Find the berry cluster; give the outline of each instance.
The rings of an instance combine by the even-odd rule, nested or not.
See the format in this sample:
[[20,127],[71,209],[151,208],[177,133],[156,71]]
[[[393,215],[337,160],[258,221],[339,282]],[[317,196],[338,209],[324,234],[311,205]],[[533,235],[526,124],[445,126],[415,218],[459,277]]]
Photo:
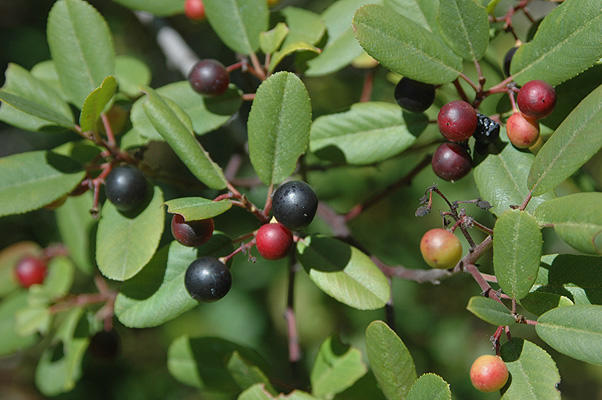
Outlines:
[[522,149],[531,147],[538,141],[540,132],[538,120],[546,117],[553,111],[556,101],[556,96],[554,88],[545,82],[540,80],[528,81],[518,92],[517,101],[518,107],[520,111],[516,111],[507,121],[506,128],[508,137],[511,143],[516,147]]

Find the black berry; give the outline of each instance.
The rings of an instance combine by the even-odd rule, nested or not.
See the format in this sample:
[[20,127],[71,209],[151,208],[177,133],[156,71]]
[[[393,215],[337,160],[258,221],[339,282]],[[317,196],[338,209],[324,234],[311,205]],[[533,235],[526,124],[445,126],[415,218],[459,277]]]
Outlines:
[[95,334],[90,340],[88,351],[95,357],[103,359],[113,359],[119,354],[120,348],[120,340],[119,336],[115,330],[107,331],[103,330]]
[[185,275],[185,286],[189,294],[197,301],[210,302],[217,301],[226,295],[231,288],[232,280],[230,271],[227,266],[215,258],[206,256],[197,259],[190,264]]
[[432,105],[435,97],[435,89],[434,85],[420,82],[404,77],[399,82],[395,88],[394,96],[397,102],[402,108],[412,112],[420,113],[423,112]]
[[188,76],[188,79],[191,86],[196,92],[206,95],[218,95],[224,93],[227,89],[230,81],[228,72],[222,63],[216,60],[210,59],[206,59],[197,62],[192,68]]
[[455,181],[465,176],[472,169],[472,161],[470,156],[464,147],[455,143],[442,143],[437,149],[432,159],[432,168],[436,175],[445,180],[450,181]]
[[274,194],[272,207],[274,216],[278,221],[289,229],[294,230],[309,225],[313,219],[317,210],[318,200],[316,195],[309,185],[301,181],[290,181],[280,186]]
[[134,167],[129,165],[114,168],[105,179],[105,194],[109,201],[114,204],[117,209],[121,211],[130,211],[135,209],[143,203],[146,197],[147,187],[147,182],[141,171]]
[[515,53],[518,49],[518,47],[512,47],[512,48],[508,50],[504,57],[503,64],[503,69],[505,76],[510,76],[510,72],[511,62],[513,57]]
[[440,131],[444,137],[451,141],[460,142],[468,139],[473,134],[477,127],[477,119],[476,112],[470,104],[464,101],[457,100],[448,103],[441,108],[438,115],[438,126]]
[[478,122],[477,127],[473,135],[476,141],[483,144],[487,144],[496,142],[499,137],[500,129],[500,125],[496,122],[483,114],[477,113]]
[[185,221],[183,217],[179,214],[174,214],[171,223],[171,231],[173,236],[177,241],[185,246],[194,247],[198,247],[205,243],[211,238],[214,228],[214,222],[212,218],[202,220],[190,221]]

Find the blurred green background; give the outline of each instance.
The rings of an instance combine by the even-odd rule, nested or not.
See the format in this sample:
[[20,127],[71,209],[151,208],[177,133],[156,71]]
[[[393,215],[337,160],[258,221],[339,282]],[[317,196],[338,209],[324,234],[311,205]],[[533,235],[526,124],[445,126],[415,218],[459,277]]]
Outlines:
[[[83,376],[72,392],[55,397],[61,399],[210,399],[219,397],[203,394],[176,381],[167,371],[166,350],[172,340],[183,334],[192,336],[215,335],[256,348],[271,364],[269,375],[278,389],[289,390],[291,380],[283,315],[286,295],[287,273],[285,262],[264,261],[259,256],[254,264],[244,256],[236,256],[233,268],[233,289],[222,301],[212,304],[204,304],[159,328],[147,329],[128,329],[115,322],[122,344],[122,353],[114,362],[101,361],[86,355],[83,367]],[[496,328],[481,321],[464,309],[469,298],[479,294],[479,287],[466,275],[460,275],[436,285],[394,280],[393,285],[397,331],[414,357],[418,373],[436,372],[449,382],[455,399],[496,399],[499,395],[478,393],[470,384],[467,371],[477,355],[493,351],[489,338]],[[412,183],[376,205],[351,223],[353,235],[363,247],[389,264],[417,268],[426,268],[418,250],[419,238],[427,230],[440,224],[439,210],[443,210],[443,202],[436,200],[432,214],[421,219],[413,216],[425,188],[435,183],[452,201],[478,198],[471,175],[455,184],[440,181],[428,167],[420,173]],[[384,318],[384,310],[367,312],[354,310],[337,302],[317,289],[302,270],[297,277],[295,298],[303,357],[305,383],[319,345],[328,336],[337,333],[346,341],[364,350],[363,331],[370,321]],[[345,167],[309,172],[308,178],[321,199],[340,212],[346,212],[355,204],[404,175],[427,153],[433,150],[432,146],[372,167],[351,168]],[[45,35],[45,22],[53,0],[0,0],[0,83],[9,61],[28,69],[50,57]],[[111,1],[89,1],[103,14],[111,28],[117,54],[135,56],[151,67],[153,88],[184,79],[177,71],[169,67],[155,40],[153,31],[140,24],[131,11]],[[341,71],[322,77],[304,79],[313,102],[314,116],[344,111],[360,98],[365,71],[349,67]],[[513,330],[513,335],[526,338],[545,348],[557,362],[562,379],[560,387],[564,400],[602,399],[602,368],[579,362],[559,354],[537,339],[531,326]],[[23,215],[0,218],[0,249],[23,240],[32,240],[43,246],[60,241],[52,211],[42,210]],[[37,347],[0,360],[0,399],[36,399],[42,397],[33,386],[35,364],[43,348]],[[236,62],[235,55],[220,42],[207,23],[192,23],[181,15],[166,19],[180,33],[201,58],[217,58],[227,65]],[[223,128],[202,137],[202,143],[223,167],[232,151],[244,152],[245,135],[244,125],[249,106],[247,102],[235,119]],[[54,146],[67,140],[67,136],[25,132],[0,123],[0,156]],[[602,158],[599,153],[577,176],[558,189],[563,192],[601,189]],[[504,54],[515,43],[510,34],[502,34],[494,40],[483,65],[486,74],[494,83],[501,78],[500,64]],[[256,228],[256,221],[238,209],[216,218],[216,228],[234,236]],[[394,78],[380,67],[376,72],[373,100],[393,102]],[[373,375],[367,375],[351,390],[338,395],[336,399],[384,398],[369,388],[375,386]],[[290,5],[321,12],[331,4],[332,0],[285,0],[272,11]],[[193,194],[209,197],[215,193],[183,189],[161,183],[167,199]],[[232,80],[247,92],[252,92],[259,82],[235,72]],[[495,219],[486,212],[467,205],[467,211],[482,223],[492,227]],[[546,231],[546,252],[567,251],[567,247]],[[72,290],[77,293],[94,290],[90,278],[81,274]],[[452,93],[445,86],[439,92],[436,105],[428,111],[431,118]],[[530,24],[521,14],[514,21],[520,37],[526,39]],[[553,4],[537,0],[530,9],[536,17],[543,15]],[[482,105],[482,113],[495,113],[500,98],[492,97]],[[259,186],[247,194],[261,205],[267,190]],[[317,232],[330,232],[326,222],[316,219],[309,230]],[[174,163],[164,149],[158,149],[159,162]],[[424,142],[439,135],[432,124],[424,135]],[[490,254],[480,262],[486,272],[491,271]],[[239,175],[252,175],[251,167],[246,163]],[[568,110],[577,102],[577,98],[563,106]],[[502,1],[498,9],[504,9],[511,1]],[[167,230],[162,241],[168,242],[171,234]],[[549,123],[552,128],[562,119],[556,120]]]

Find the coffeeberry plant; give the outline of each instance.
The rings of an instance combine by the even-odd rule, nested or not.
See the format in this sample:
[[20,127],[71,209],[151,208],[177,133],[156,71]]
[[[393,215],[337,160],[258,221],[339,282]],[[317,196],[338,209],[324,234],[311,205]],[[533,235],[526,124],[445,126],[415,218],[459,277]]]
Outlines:
[[7,377],[0,387],[0,398],[32,397],[32,387],[44,398],[187,398],[257,400],[474,399],[595,399],[599,394],[602,359],[602,13],[601,0],[115,0],[111,1],[57,0],[27,8],[11,0],[2,9],[9,26],[2,49],[3,86],[0,90],[0,368]]

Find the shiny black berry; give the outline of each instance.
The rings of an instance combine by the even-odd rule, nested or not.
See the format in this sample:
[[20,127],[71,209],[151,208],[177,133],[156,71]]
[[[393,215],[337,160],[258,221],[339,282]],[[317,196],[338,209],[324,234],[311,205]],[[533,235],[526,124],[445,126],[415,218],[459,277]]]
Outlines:
[[217,301],[226,295],[231,288],[232,280],[230,271],[227,266],[215,258],[206,256],[199,258],[191,263],[188,268],[185,275],[185,286],[191,297],[198,301],[209,302]]
[[113,169],[105,179],[105,194],[109,201],[114,204],[117,209],[121,211],[130,211],[135,209],[144,203],[147,191],[147,182],[141,171],[135,167],[129,166],[120,166]]
[[472,167],[472,161],[470,156],[466,150],[462,145],[455,143],[442,143],[437,149],[432,158],[432,168],[436,175],[445,180],[450,181],[455,181],[463,177],[469,173]]
[[192,68],[188,75],[188,79],[191,86],[198,93],[206,95],[219,95],[223,93],[227,90],[230,81],[228,72],[222,63],[216,60],[210,59],[206,59],[197,62]]
[[298,229],[309,225],[313,219],[317,210],[318,200],[316,195],[310,186],[304,182],[300,181],[290,181],[280,186],[274,194],[272,206],[274,217],[283,225],[292,230]]
[[515,53],[518,49],[518,47],[512,47],[512,48],[508,50],[504,57],[503,64],[503,69],[505,76],[510,76],[510,72],[511,62],[513,57]]
[[398,104],[404,109],[409,111],[418,113],[423,112],[429,108],[433,103],[435,96],[435,89],[434,85],[420,82],[404,77],[399,82],[395,88],[394,96]]
[[478,122],[477,127],[473,135],[476,141],[484,144],[495,143],[499,137],[500,129],[500,125],[496,122],[483,114],[477,113]]

